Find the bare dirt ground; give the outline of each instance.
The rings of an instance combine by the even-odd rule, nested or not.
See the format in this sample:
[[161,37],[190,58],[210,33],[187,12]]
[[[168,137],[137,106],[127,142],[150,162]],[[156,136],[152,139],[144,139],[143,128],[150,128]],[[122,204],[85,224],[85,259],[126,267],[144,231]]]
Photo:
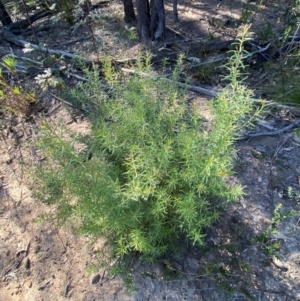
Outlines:
[[[39,222],[41,214],[49,212],[49,208],[33,200],[30,188],[31,179],[30,168],[38,163],[39,157],[34,142],[41,116],[46,112],[45,118],[50,122],[60,122],[75,132],[87,132],[89,128],[88,120],[74,116],[69,106],[41,90],[39,96],[46,110],[25,119],[1,114],[0,162],[0,301],[27,301],[70,300],[79,301],[106,300],[133,301],[230,300],[293,301],[300,300],[300,197],[287,194],[290,186],[295,194],[300,192],[300,140],[292,129],[277,135],[265,135],[236,142],[236,173],[232,180],[240,182],[244,186],[245,196],[228,209],[213,227],[207,230],[207,245],[203,248],[183,247],[183,257],[176,261],[164,261],[148,264],[135,259],[128,268],[134,282],[129,288],[125,284],[126,279],[109,274],[110,264],[99,268],[105,254],[105,240],[100,240],[93,246],[88,237],[77,236],[70,228],[58,228],[54,222]],[[56,26],[47,34],[39,33],[38,40],[53,49],[77,51],[86,57],[93,59],[108,53],[116,58],[135,57],[141,47],[135,38],[131,39],[123,21],[121,3],[113,2],[109,6],[95,12],[93,22],[94,33],[98,47],[96,53],[92,39],[78,40],[87,37],[87,24],[72,29],[60,21],[52,20]],[[243,1],[191,1],[179,3],[180,23],[174,25],[171,19],[171,3],[165,3],[168,14],[167,25],[186,38],[205,40],[210,35],[227,39],[233,37],[237,29]],[[252,132],[276,131],[283,128],[300,117],[288,111],[276,110],[260,120]],[[21,49],[3,42],[0,46],[1,56],[13,52],[19,55],[24,55]],[[203,111],[207,111],[207,97],[190,93],[188,98],[198,101]],[[264,17],[272,19],[274,12],[278,7],[265,5],[261,13]],[[280,203],[280,214],[276,225],[277,233],[271,233],[270,228],[274,223],[275,209]],[[173,31],[167,31],[169,41],[179,39]],[[42,55],[27,54],[38,61],[43,59]],[[70,85],[76,83],[74,79],[68,79]]]

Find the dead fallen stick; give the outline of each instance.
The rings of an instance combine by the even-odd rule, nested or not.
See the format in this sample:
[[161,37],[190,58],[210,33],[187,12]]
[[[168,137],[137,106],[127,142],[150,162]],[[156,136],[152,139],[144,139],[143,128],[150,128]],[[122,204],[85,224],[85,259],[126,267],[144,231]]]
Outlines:
[[41,62],[36,61],[26,57],[22,56],[18,56],[14,54],[10,54],[8,55],[18,60],[21,60],[31,63],[41,66],[43,66],[43,63]]
[[63,99],[59,97],[52,93],[48,93],[57,100],[58,100],[64,103],[73,108],[75,108],[75,106],[71,103],[67,101],[66,101]]
[[67,58],[71,59],[75,59],[79,61],[89,65],[92,64],[92,61],[81,56],[72,54],[68,52],[60,50],[54,50],[43,46],[39,46],[37,45],[18,38],[8,30],[4,29],[1,35],[3,39],[16,45],[22,47],[30,49],[32,49],[44,52],[51,54],[61,55]]
[[174,82],[177,86],[188,89],[190,91],[191,91],[203,94],[214,97],[218,95],[218,92],[214,90],[201,87],[197,86],[190,85],[183,83],[179,82],[175,82],[167,78],[153,75],[147,74],[149,73],[141,72],[125,68],[121,68],[122,71],[126,73],[137,74],[146,77],[151,77],[155,79],[163,79],[169,82]]
[[264,104],[265,102],[265,107],[270,106],[268,107],[274,108],[291,112],[296,114],[300,114],[300,107],[288,105],[284,105],[276,103],[275,103],[272,101],[265,101]]
[[59,109],[61,106],[60,102],[59,104],[58,104],[52,108],[47,112],[43,115],[48,116],[49,116]]
[[252,133],[245,133],[243,138],[242,136],[241,139],[238,140],[240,140],[250,138],[258,137],[263,136],[275,136],[292,129],[299,125],[300,125],[300,118],[293,123],[288,126],[285,127],[279,130],[275,131],[271,131]]
[[166,29],[172,32],[176,35],[182,37],[184,41],[191,40],[185,36],[181,33],[170,27],[166,27]]
[[[192,64],[190,67],[190,69],[209,64],[213,64],[218,63],[220,62],[228,59],[228,56],[225,54],[220,54],[222,55],[215,56],[208,59],[202,62],[199,58],[200,63]],[[191,58],[187,58],[188,61]]]
[[17,257],[11,261],[9,265],[5,268],[3,270],[1,274],[0,272],[0,278],[7,275],[8,273],[16,271],[20,267],[23,260],[25,258],[28,256],[30,250],[31,242],[29,242],[25,250],[23,249],[16,254]]
[[87,40],[92,39],[92,35],[90,35],[86,37],[82,37],[78,39],[64,43],[61,45],[68,46],[78,43],[82,41],[86,41]]

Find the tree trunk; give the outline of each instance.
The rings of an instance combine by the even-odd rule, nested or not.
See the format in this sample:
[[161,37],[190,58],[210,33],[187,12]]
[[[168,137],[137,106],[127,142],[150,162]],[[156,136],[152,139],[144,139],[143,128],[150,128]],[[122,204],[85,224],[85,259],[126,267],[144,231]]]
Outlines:
[[0,20],[3,26],[7,26],[11,24],[12,22],[12,21],[3,4],[1,0],[0,3]]
[[146,43],[150,41],[150,13],[149,4],[148,0],[137,0],[138,23],[138,27],[139,37],[141,42],[146,42]]
[[151,9],[151,21],[150,28],[151,38],[154,40],[160,39],[164,39],[165,33],[165,15],[164,4],[164,0],[151,0],[151,5],[150,3]]
[[124,19],[126,23],[134,23],[136,22],[136,18],[135,14],[132,0],[123,0],[124,9],[124,13],[125,15]]
[[164,39],[165,33],[165,19],[164,0],[151,0],[149,9],[149,0],[137,0],[138,24],[138,30],[141,43],[142,42],[148,42],[151,40]]
[[174,23],[175,23],[179,22],[178,11],[178,0],[173,0],[173,19]]

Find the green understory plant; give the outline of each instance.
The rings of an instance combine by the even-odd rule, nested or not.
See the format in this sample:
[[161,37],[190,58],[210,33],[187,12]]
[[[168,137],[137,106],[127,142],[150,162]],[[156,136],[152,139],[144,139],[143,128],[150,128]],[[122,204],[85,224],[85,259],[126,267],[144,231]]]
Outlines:
[[[244,275],[251,271],[251,268],[247,262],[243,261],[240,257],[240,253],[239,246],[235,243],[225,243],[221,242],[210,247],[206,246],[201,248],[201,253],[205,253],[214,254],[213,257],[216,258],[222,258],[222,260],[215,259],[206,263],[200,270],[199,277],[208,277],[215,280],[219,287],[222,291],[226,292],[229,298],[233,296],[233,294],[242,294],[250,300],[255,300],[253,295],[247,289],[243,287],[239,287],[236,282],[232,282],[234,278],[235,280],[238,274]],[[239,239],[236,235],[238,231],[229,237],[231,241],[235,242]]]
[[[16,114],[20,113],[26,115],[29,113],[31,104],[38,102],[37,98],[33,92],[26,92],[21,85],[21,81],[18,75],[17,68],[17,62],[13,57],[9,56],[5,56],[0,64],[3,68],[0,68],[0,113],[10,111]],[[4,67],[6,74],[3,70]]]
[[282,54],[275,64],[271,62],[266,65],[268,70],[271,74],[262,86],[262,89],[266,91],[269,95],[277,101],[289,104],[300,105],[300,91],[298,83],[299,73],[300,68],[299,59],[299,50],[290,48],[292,49],[288,53]]
[[263,246],[261,247],[266,250],[269,258],[270,260],[273,256],[277,256],[277,254],[280,249],[281,239],[276,238],[272,238],[272,235],[278,233],[278,226],[280,222],[284,220],[288,217],[296,215],[296,211],[294,210],[281,211],[282,204],[280,202],[275,208],[273,214],[270,227],[267,230],[261,234],[255,237],[254,241],[259,243]]
[[74,11],[78,1],[70,0],[59,0],[57,1],[48,8],[51,10],[55,10],[60,13],[61,13],[66,22],[67,22],[72,25],[74,24]]
[[178,243],[187,240],[196,245],[203,245],[205,237],[204,230],[215,222],[224,207],[242,195],[242,186],[229,184],[228,179],[232,172],[235,136],[252,110],[250,97],[251,93],[239,83],[242,52],[242,44],[245,39],[246,31],[242,35],[230,62],[227,67],[230,73],[227,78],[232,83],[211,103],[211,110],[214,117],[209,129],[204,127],[200,109],[196,103],[186,103],[185,89],[179,89],[175,82],[179,80],[182,61],[180,57],[171,80],[153,77],[148,57],[137,61],[136,74],[130,75],[114,74],[109,63],[104,64],[104,73],[111,88],[108,94],[100,88],[97,68],[87,74],[89,81],[80,85],[70,92],[72,100],[83,106],[86,111],[90,111],[91,133],[85,136],[68,133],[63,127],[54,127],[44,121],[39,144],[48,158],[48,164],[43,164],[37,171],[36,198],[55,207],[56,217],[61,222],[69,221],[82,233],[87,233],[97,237],[105,236],[112,247],[112,251],[115,256],[120,256],[137,251],[144,259],[153,260],[168,254],[174,254],[178,249]]
[[[289,199],[295,203],[299,203],[300,201],[300,191],[293,188],[294,187],[289,186],[287,189],[287,195]],[[298,177],[298,181],[300,184],[300,177]]]
[[[215,280],[217,284],[219,289],[226,292],[228,298],[232,298],[235,294],[239,294],[244,296],[251,300],[256,300],[251,292],[243,287],[239,288],[231,281],[236,278],[236,271],[235,273],[231,264],[227,265],[217,260],[212,263],[206,265],[204,269],[200,273],[200,277],[203,275],[208,275]],[[249,269],[248,265],[244,262],[244,267],[241,269],[245,271]]]
[[270,43],[270,52],[266,54],[267,62],[264,62],[263,68],[266,72],[258,88],[265,93],[271,98],[279,102],[290,103],[298,105],[300,104],[300,91],[298,83],[299,75],[299,46],[297,41],[298,33],[300,26],[300,4],[299,0],[292,0],[287,2],[278,2],[278,10],[283,12],[276,21],[276,25],[273,20],[266,20],[266,22],[257,32],[259,39],[265,43]]

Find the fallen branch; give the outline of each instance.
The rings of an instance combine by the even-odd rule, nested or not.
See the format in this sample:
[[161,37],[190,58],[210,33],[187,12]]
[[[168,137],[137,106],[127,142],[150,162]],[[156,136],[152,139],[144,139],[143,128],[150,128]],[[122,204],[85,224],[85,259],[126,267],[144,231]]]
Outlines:
[[228,56],[226,54],[223,54],[213,57],[210,58],[205,61],[197,63],[198,64],[194,64],[190,66],[190,69],[197,68],[197,67],[205,65],[210,64],[218,63],[227,59],[228,59]]
[[125,68],[121,68],[122,71],[126,73],[137,74],[146,77],[150,77],[156,79],[163,79],[169,82],[174,82],[177,86],[185,88],[190,91],[203,94],[214,97],[218,95],[218,92],[211,89],[209,89],[197,86],[190,85],[179,82],[175,82],[167,78],[159,76],[149,75],[149,74],[144,72],[140,72],[133,70]]
[[61,55],[67,58],[71,59],[75,59],[88,65],[92,65],[92,61],[81,56],[72,54],[68,52],[60,50],[54,50],[43,46],[39,46],[37,45],[18,38],[8,30],[4,29],[1,35],[2,39],[3,39],[16,45],[22,47],[36,50],[44,52],[51,54]]
[[[47,53],[61,55],[67,58],[71,59],[75,59],[80,61],[89,66],[96,62],[94,62],[81,56],[72,54],[68,52],[60,50],[55,50],[33,44],[23,40],[19,39],[13,34],[9,30],[4,29],[1,33],[2,38],[18,46],[30,48]],[[179,86],[187,89],[187,90],[206,95],[212,97],[216,97],[220,91],[217,91],[212,88],[206,88],[187,84],[179,82],[174,83]],[[279,109],[287,110],[300,115],[300,109],[295,107],[288,106],[279,104],[269,101],[264,101],[264,105],[274,108]],[[163,77],[151,75],[147,73],[137,71],[125,68],[120,68],[124,73],[138,74],[142,76],[150,77],[158,79]],[[256,103],[261,104],[262,100],[252,98],[251,100]],[[123,61],[114,60],[114,63],[122,63]],[[173,82],[173,81],[164,77],[165,81]],[[77,79],[83,80],[81,77]],[[257,54],[257,51],[253,52]],[[266,47],[262,49],[263,51]]]
[[267,132],[249,133],[244,134],[245,137],[240,137],[242,138],[238,140],[240,140],[250,138],[258,137],[263,136],[275,136],[292,129],[299,125],[300,125],[300,118],[293,123],[288,126],[285,127],[279,130],[275,131]]
[[[274,108],[291,112],[298,115],[299,113],[300,115],[300,108],[298,107],[291,106],[287,105],[283,105],[281,104],[275,103],[272,101],[264,101],[264,103],[265,107],[270,106],[268,107]],[[254,101],[256,101],[255,99]]]
[[20,56],[14,55],[16,54],[10,54],[8,55],[18,60],[20,60],[35,64],[40,66],[41,68],[43,65],[43,63],[36,61],[26,57]]
[[64,43],[61,45],[68,46],[75,44],[79,42],[88,40],[92,38],[92,35],[90,35],[86,37],[82,37],[78,39]]
[[190,40],[188,38],[181,33],[170,27],[166,27],[166,30],[168,30],[172,32],[176,35],[182,37],[184,41]]
[[[57,31],[58,27],[60,29],[68,29],[71,27],[65,24],[42,24],[44,25],[34,26],[31,28],[33,29],[29,28],[21,32],[22,36],[28,36],[33,34],[33,32],[37,33],[42,31],[46,31],[56,29]],[[12,31],[13,33],[15,32],[13,31]]]
[[30,26],[30,25],[38,20],[39,20],[48,16],[52,15],[53,13],[49,11],[40,11],[35,14],[31,16],[28,18],[12,23],[5,28],[15,34],[22,34],[22,31]]
[[66,101],[63,99],[59,97],[52,93],[50,93],[51,96],[60,101],[64,103],[73,108],[75,108],[75,106],[71,103],[67,101]]

